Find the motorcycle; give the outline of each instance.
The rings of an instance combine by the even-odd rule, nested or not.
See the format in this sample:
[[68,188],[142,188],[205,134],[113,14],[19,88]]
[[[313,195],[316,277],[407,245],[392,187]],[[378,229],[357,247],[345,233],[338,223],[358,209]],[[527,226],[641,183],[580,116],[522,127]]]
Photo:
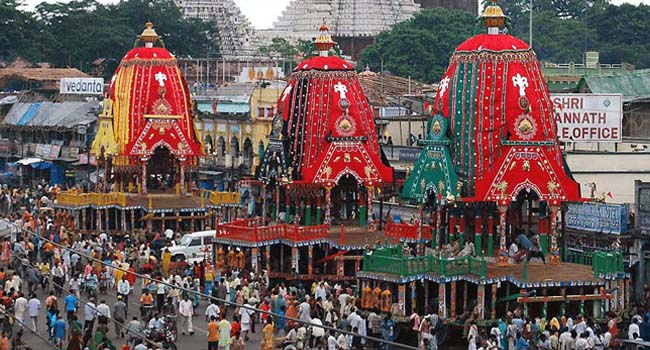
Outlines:
[[175,315],[169,315],[165,317],[163,329],[147,329],[145,332],[146,337],[150,342],[156,344],[157,349],[173,350],[177,350],[177,347],[175,343],[177,339],[177,332],[175,319]]

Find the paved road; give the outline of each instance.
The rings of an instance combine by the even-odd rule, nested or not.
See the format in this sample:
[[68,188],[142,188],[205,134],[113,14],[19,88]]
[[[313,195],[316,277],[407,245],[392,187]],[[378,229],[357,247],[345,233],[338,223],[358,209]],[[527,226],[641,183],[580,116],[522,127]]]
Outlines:
[[[193,318],[195,335],[179,335],[179,339],[176,344],[178,349],[207,350],[207,323],[205,319],[205,309],[208,304],[207,300],[201,300],[200,305],[196,311],[197,315]],[[43,350],[48,349],[46,343],[32,332],[25,330],[24,341],[35,350]],[[45,317],[44,300],[47,294],[39,289],[36,294],[42,303],[42,310],[38,320],[39,334],[46,336],[46,330],[44,330]],[[129,298],[129,310],[128,321],[135,315],[139,316],[139,293],[132,293]],[[257,331],[255,334],[250,334],[250,339],[246,345],[246,349],[259,349],[259,345],[261,337],[261,327],[259,324],[255,326]],[[112,310],[116,299],[116,290],[111,290],[106,294],[99,294],[97,298],[98,304],[103,298]],[[114,330],[114,324],[109,324],[110,331],[108,336],[117,349],[121,349],[126,340],[116,337]],[[64,310],[64,304],[63,299],[67,293],[63,293],[62,297],[58,298],[59,310]],[[80,301],[80,306],[77,315],[83,320],[83,302]],[[231,308],[228,314],[228,319],[231,320],[233,312]],[[82,294],[82,301],[87,301],[86,296]],[[140,285],[140,281],[136,281],[136,285]],[[31,321],[28,322],[31,330]]]

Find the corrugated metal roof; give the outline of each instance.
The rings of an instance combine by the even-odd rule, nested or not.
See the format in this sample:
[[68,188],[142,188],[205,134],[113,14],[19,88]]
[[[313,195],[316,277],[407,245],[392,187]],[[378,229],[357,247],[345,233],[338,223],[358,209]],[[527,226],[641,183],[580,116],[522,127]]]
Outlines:
[[81,125],[87,125],[97,120],[96,111],[99,107],[98,102],[62,102],[58,103],[50,102],[36,102],[32,103],[15,103],[3,121],[8,124],[23,126],[65,127],[72,128]]
[[628,73],[620,73],[600,75],[588,75],[583,77],[580,82],[580,86],[586,86],[591,93],[619,93],[623,95],[624,102],[628,102],[643,99],[650,99],[650,69],[633,71]]

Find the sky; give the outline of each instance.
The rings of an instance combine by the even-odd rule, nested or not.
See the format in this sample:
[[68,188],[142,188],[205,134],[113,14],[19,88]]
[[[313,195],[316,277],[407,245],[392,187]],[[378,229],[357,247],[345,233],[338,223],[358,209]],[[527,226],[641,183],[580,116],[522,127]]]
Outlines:
[[[244,14],[251,22],[254,27],[258,29],[266,29],[272,27],[273,23],[292,0],[234,0]],[[650,4],[650,0],[612,0],[612,3],[617,4],[625,2],[635,4],[643,3]],[[34,7],[43,0],[25,0],[25,3],[29,9]],[[106,3],[118,1],[116,0],[100,0],[100,2]],[[61,1],[62,0],[44,0],[49,2]]]

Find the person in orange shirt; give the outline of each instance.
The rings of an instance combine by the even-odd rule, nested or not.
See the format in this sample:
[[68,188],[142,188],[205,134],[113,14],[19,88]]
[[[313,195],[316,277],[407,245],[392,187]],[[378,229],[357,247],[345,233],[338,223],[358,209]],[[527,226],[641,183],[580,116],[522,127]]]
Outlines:
[[218,350],[219,332],[219,326],[217,322],[216,323],[216,318],[215,316],[211,316],[210,321],[207,326],[208,336],[208,350]]
[[10,348],[10,341],[5,331],[2,331],[2,333],[0,337],[0,350],[9,350]]

